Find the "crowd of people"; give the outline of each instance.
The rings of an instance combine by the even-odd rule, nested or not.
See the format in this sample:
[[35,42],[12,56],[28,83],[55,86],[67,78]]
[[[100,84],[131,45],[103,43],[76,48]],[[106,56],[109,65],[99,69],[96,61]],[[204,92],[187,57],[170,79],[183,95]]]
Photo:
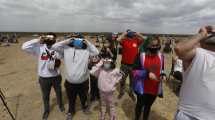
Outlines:
[[10,43],[18,43],[18,35],[15,33],[11,35],[7,34],[4,34],[0,33],[0,45],[3,44],[5,45],[3,46],[10,46]]
[[[80,34],[74,35],[60,42],[56,42],[57,36],[53,32],[35,39],[25,42],[22,47],[23,50],[37,57],[38,61],[38,78],[41,89],[44,106],[43,120],[47,120],[50,112],[49,98],[51,89],[53,87],[56,93],[57,101],[61,113],[65,111],[62,95],[62,88],[61,86],[62,78],[60,70],[61,61],[64,61],[65,75],[64,74],[65,80],[64,85],[69,103],[68,102],[67,120],[72,120],[76,110],[76,99],[79,95],[83,112],[87,115],[91,113],[89,107],[91,103],[98,100],[100,103],[99,120],[104,120],[107,112],[110,120],[115,120],[118,118],[115,104],[115,98],[114,93],[117,89],[117,84],[119,84],[119,94],[117,98],[121,99],[127,91],[129,96],[136,104],[134,112],[135,120],[140,120],[142,114],[143,116],[143,120],[148,120],[150,115],[151,108],[157,97],[165,97],[163,94],[163,83],[166,79],[164,55],[161,51],[162,47],[160,38],[152,36],[144,36],[140,33],[128,30],[120,35],[115,33],[107,38],[108,43],[99,51],[93,43],[86,39]],[[215,30],[212,26],[201,27],[198,34],[186,41],[181,42],[177,41],[175,45],[175,49],[176,57],[173,58],[173,76],[178,80],[182,82],[180,92],[178,109],[175,116],[175,120],[213,120],[215,117],[215,98],[213,95],[215,92],[215,63],[215,34],[213,34]],[[122,56],[121,63],[121,67],[117,69],[116,64],[117,56],[120,52]],[[129,86],[128,91],[126,88],[126,80],[129,79]],[[121,45],[121,50],[118,49],[118,45]],[[90,89],[89,96],[88,93],[89,88]],[[90,103],[87,101],[90,99]]]

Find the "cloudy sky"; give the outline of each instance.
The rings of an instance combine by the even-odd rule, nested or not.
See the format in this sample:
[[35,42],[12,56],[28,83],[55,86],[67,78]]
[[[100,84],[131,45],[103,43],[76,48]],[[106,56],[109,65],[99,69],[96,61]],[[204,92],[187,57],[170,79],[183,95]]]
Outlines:
[[214,0],[0,0],[0,31],[44,31],[61,32],[74,31],[101,32],[107,32],[114,31],[112,32],[124,31],[128,28],[137,31],[148,33],[195,33],[199,27],[204,25],[211,24],[215,25],[215,4]]

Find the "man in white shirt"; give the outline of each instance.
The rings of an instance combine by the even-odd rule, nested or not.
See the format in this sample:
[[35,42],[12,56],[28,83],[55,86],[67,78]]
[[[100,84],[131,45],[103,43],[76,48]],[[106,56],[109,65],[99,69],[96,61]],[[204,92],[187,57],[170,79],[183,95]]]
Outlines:
[[59,70],[60,62],[60,57],[58,53],[52,49],[51,50],[51,46],[56,42],[56,35],[52,33],[50,33],[45,36],[39,37],[41,38],[31,40],[26,42],[22,45],[22,50],[26,51],[28,53],[33,55],[37,58],[38,62],[38,70],[39,82],[41,89],[43,98],[44,106],[43,120],[47,120],[49,115],[50,110],[49,99],[50,94],[51,90],[51,87],[53,87],[56,93],[58,105],[61,112],[65,111],[64,110],[64,108],[62,100],[62,93],[61,84],[62,78]]
[[195,35],[194,37],[187,41],[181,42],[177,44],[175,50],[180,59],[184,60],[183,61],[184,72],[183,77],[183,81],[180,93],[178,109],[177,113],[175,117],[175,120],[214,120],[215,118],[215,36],[214,31],[215,33],[215,28],[214,28],[210,26],[206,26],[208,27],[204,27],[199,30],[199,34]]

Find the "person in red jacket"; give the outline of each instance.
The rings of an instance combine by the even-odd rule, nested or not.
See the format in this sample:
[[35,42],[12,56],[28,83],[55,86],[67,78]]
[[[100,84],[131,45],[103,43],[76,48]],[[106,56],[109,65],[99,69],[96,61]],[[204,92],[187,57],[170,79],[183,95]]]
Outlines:
[[121,68],[120,68],[125,74],[122,79],[120,83],[120,93],[118,97],[120,99],[122,98],[125,92],[125,90],[126,78],[129,76],[129,95],[135,102],[135,97],[133,93],[132,86],[132,81],[131,83],[132,78],[131,69],[132,71],[132,66],[134,63],[137,56],[139,52],[139,47],[143,41],[144,40],[144,36],[142,34],[135,32],[134,32],[130,30],[125,31],[122,35],[118,37],[117,42],[118,40],[122,47],[122,53]]

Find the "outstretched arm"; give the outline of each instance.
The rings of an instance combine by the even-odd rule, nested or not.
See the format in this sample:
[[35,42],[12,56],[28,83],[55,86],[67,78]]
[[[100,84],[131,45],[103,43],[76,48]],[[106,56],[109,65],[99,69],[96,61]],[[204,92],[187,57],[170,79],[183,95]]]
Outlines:
[[178,55],[180,59],[182,59],[185,64],[188,63],[186,66],[189,66],[190,63],[195,56],[196,54],[196,48],[199,47],[200,43],[200,41],[207,37],[208,34],[207,29],[208,28],[204,27],[200,29],[198,34],[194,36],[189,40],[184,41],[177,44],[175,48],[175,51],[177,55]]
[[92,67],[91,71],[90,69],[90,74],[92,74],[94,76],[98,77],[100,73],[102,65],[103,65],[103,59],[101,59],[99,63]]
[[52,49],[60,53],[63,53],[63,50],[65,46],[69,44],[71,40],[69,39],[59,42],[55,43],[52,47]]

